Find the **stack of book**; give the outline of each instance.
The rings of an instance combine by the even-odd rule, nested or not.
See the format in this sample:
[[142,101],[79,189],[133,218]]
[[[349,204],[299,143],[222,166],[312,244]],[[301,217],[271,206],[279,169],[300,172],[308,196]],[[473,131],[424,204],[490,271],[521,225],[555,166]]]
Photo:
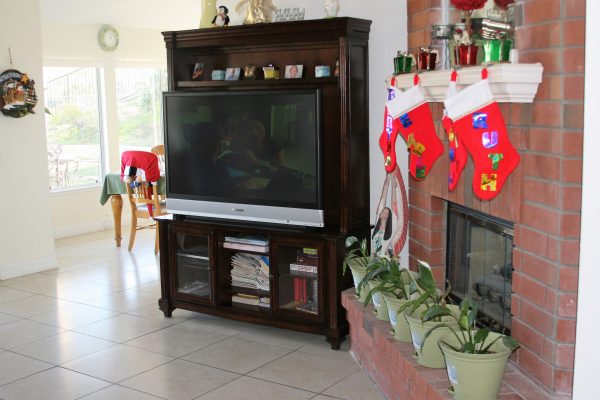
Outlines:
[[295,308],[298,310],[314,313],[318,313],[318,256],[317,249],[309,248],[303,248],[297,252],[296,262],[290,264],[290,273],[293,277],[293,289]]
[[256,252],[263,253],[268,253],[269,249],[268,240],[266,237],[260,236],[226,236],[223,244],[223,248],[240,250]]
[[270,298],[265,296],[252,295],[241,293],[236,293],[232,295],[232,303],[244,304],[268,308],[270,307]]
[[232,268],[231,272],[232,286],[235,287],[255,289],[266,291],[269,291],[269,259],[267,256],[240,252],[233,255],[231,259]]

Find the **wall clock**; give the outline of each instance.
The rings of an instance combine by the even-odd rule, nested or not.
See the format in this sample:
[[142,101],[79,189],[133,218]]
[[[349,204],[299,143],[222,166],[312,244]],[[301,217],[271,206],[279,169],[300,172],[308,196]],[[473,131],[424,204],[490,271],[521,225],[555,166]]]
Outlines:
[[103,25],[100,29],[98,36],[99,45],[103,50],[108,51],[114,51],[118,47],[119,41],[119,35],[117,31],[113,26],[109,25]]

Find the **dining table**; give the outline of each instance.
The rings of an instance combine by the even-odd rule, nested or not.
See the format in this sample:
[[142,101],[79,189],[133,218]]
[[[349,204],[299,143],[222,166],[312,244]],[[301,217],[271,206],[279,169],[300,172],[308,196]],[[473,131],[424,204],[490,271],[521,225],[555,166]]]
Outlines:
[[[123,202],[122,195],[127,193],[126,184],[121,179],[121,173],[107,173],[104,178],[100,198],[100,204],[105,205],[110,198],[114,224],[114,237],[117,247],[121,247],[121,222]],[[166,180],[164,176],[161,175],[157,183],[159,195],[166,195]]]

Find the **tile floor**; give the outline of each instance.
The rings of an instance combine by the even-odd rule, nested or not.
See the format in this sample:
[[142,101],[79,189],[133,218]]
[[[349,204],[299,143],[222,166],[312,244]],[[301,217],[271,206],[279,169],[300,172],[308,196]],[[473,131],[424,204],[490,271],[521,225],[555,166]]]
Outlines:
[[347,341],[339,352],[330,350],[323,337],[226,320],[177,309],[171,318],[164,318],[157,305],[160,289],[158,261],[153,252],[153,230],[139,231],[133,253],[115,246],[111,230],[55,242],[60,267],[52,270],[0,282],[0,400],[69,400],[73,399],[102,400],[114,399],[149,400],[153,399],[250,400],[257,399],[373,400],[385,399],[348,352]]

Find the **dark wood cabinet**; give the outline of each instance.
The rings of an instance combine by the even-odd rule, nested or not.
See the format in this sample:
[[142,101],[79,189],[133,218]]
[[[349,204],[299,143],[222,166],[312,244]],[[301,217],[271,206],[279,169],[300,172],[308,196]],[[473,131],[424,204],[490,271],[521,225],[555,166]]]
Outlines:
[[[160,220],[161,272],[162,294],[159,305],[167,317],[174,308],[183,308],[230,318],[326,335],[333,348],[337,348],[349,330],[340,301],[340,292],[352,285],[351,277],[340,274],[347,235],[365,236],[369,229],[368,40],[370,21],[350,18],[329,19],[171,32],[164,32],[168,57],[169,91],[210,91],[282,89],[321,89],[321,182],[325,226],[321,229],[194,218],[178,215]],[[225,81],[210,81],[212,70],[249,65],[261,67],[271,63],[280,68],[282,78],[264,80],[260,74],[253,80]],[[241,258],[255,265],[262,278],[261,288],[237,287],[232,283],[232,265]],[[258,236],[265,244],[263,252],[228,248],[227,241],[242,235]],[[298,79],[283,79],[285,65],[300,64],[304,66],[303,78]],[[338,62],[339,75],[320,79],[315,76],[315,66],[330,65],[332,75]],[[205,63],[204,81],[192,81],[191,76],[195,62]]]

